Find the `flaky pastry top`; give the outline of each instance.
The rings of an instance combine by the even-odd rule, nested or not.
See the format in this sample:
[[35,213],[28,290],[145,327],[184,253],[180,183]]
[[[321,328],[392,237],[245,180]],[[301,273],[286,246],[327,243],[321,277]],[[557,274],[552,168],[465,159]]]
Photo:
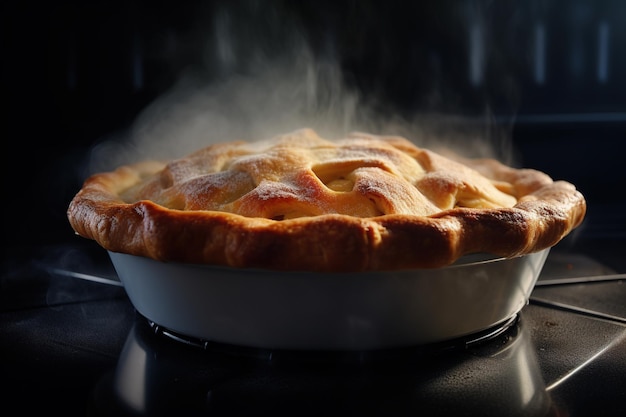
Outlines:
[[148,161],[120,167],[114,171],[95,174],[88,178],[71,202],[67,213],[71,226],[81,236],[94,240],[107,250],[152,258],[157,260],[237,267],[338,272],[443,267],[470,253],[483,252],[505,257],[519,256],[553,246],[582,222],[586,209],[585,199],[571,183],[554,180],[538,170],[511,168],[493,159],[467,159],[445,156],[415,145],[405,138],[357,133],[335,140],[322,139],[311,128],[302,130],[255,142],[234,141],[210,145],[187,156],[166,162]]

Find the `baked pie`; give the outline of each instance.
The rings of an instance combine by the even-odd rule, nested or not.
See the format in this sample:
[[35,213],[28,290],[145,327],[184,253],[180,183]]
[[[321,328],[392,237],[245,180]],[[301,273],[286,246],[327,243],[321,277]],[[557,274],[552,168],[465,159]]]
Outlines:
[[234,141],[210,145],[187,156],[166,162],[148,161],[122,166],[111,172],[97,173],[88,178],[70,203],[67,213],[70,224],[78,235],[94,240],[105,249],[164,261],[248,268],[345,272],[444,267],[470,253],[488,253],[503,257],[516,257],[551,247],[580,225],[586,212],[586,200],[570,182],[556,181],[538,170],[512,168],[492,159],[465,159],[435,152],[417,146],[405,138],[357,133],[333,141],[322,138],[309,128],[301,130],[255,142]]

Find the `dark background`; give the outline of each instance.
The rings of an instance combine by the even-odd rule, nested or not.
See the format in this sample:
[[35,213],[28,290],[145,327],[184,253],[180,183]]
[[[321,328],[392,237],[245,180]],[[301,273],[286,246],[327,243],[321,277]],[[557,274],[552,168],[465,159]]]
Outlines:
[[[626,223],[623,208],[626,179],[622,150],[626,135],[626,1],[444,1],[422,2],[372,1],[100,1],[39,1],[2,3],[2,83],[5,121],[3,125],[3,251],[6,257],[16,248],[76,241],[64,212],[87,172],[83,169],[93,147],[113,137],[122,138],[144,109],[174,87],[184,73],[214,83],[253,73],[258,63],[289,59],[294,34],[309,47],[317,63],[333,62],[340,70],[342,83],[382,115],[406,119],[435,113],[449,122],[487,133],[503,130],[521,165],[543,170],[555,178],[567,180],[577,185],[589,200],[589,213],[583,233],[624,241]],[[228,51],[219,48],[226,33],[231,37]]]

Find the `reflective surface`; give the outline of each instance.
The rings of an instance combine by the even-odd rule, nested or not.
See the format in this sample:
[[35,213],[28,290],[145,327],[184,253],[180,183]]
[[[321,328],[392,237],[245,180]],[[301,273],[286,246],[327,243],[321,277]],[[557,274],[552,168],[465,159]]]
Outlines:
[[[414,349],[318,354],[277,350],[242,349],[220,344],[197,346],[186,344],[154,331],[143,317],[137,314],[110,267],[80,250],[67,248],[57,252],[48,248],[45,259],[13,269],[2,277],[0,297],[0,370],[5,384],[2,393],[4,407],[18,407],[23,412],[59,412],[66,416],[219,415],[424,415],[621,416],[626,409],[626,288],[623,270],[615,271],[582,254],[552,251],[531,297],[514,324],[491,339],[475,344]],[[107,279],[110,285],[88,277]]]
[[530,415],[544,416],[554,414],[553,406],[541,374],[536,354],[532,346],[529,333],[523,319],[490,343],[457,352],[394,351],[375,354],[348,354],[344,353],[320,355],[297,352],[257,352],[211,348],[205,351],[162,338],[152,333],[145,322],[137,322],[130,331],[114,372],[104,376],[96,386],[92,406],[107,415],[173,415],[177,413],[216,415],[324,415],[329,412],[334,415],[424,415],[441,414],[444,409],[447,415],[507,416]]

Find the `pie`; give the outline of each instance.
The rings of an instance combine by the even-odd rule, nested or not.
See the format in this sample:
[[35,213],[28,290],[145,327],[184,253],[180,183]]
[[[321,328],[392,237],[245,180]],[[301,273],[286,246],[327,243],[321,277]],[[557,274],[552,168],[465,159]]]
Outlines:
[[145,257],[161,261],[276,270],[335,272],[372,271],[445,267],[467,254],[486,253],[501,257],[517,257],[554,246],[582,222],[586,211],[586,199],[570,182],[557,181],[537,170],[510,167],[494,159],[466,159],[425,149],[402,137],[355,133],[334,140],[324,139],[311,129],[301,129],[290,133],[254,142],[237,141],[212,144],[189,155],[169,161],[142,161],[90,176],[69,204],[67,215],[71,226],[78,235],[95,241],[106,250]]

